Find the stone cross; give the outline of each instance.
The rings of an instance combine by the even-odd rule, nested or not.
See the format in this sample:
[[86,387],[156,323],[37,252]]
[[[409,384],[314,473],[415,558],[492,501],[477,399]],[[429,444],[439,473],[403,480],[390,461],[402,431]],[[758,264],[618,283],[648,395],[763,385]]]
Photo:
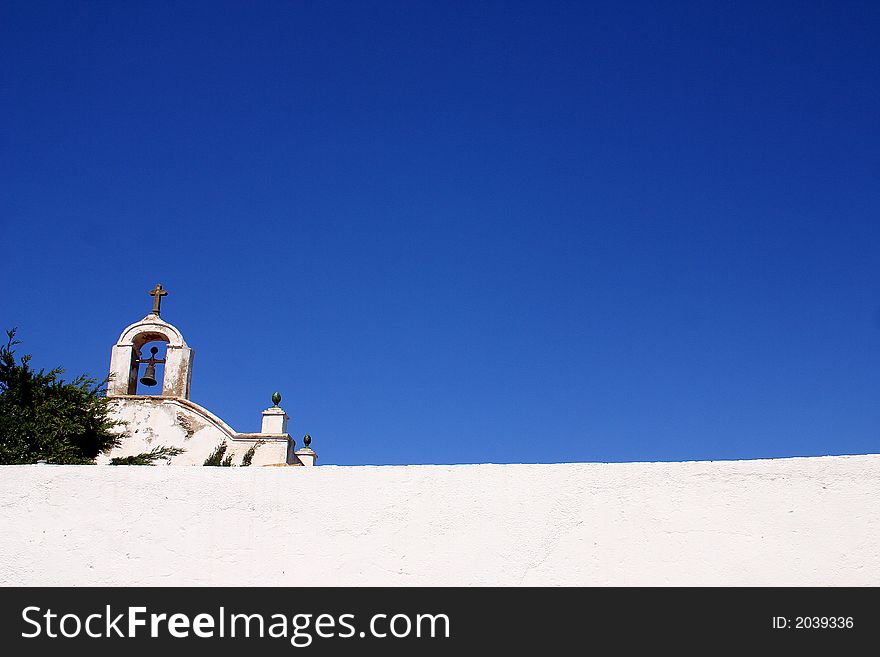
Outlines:
[[163,289],[161,284],[158,282],[154,290],[149,291],[149,294],[154,297],[154,303],[152,313],[156,315],[160,315],[160,310],[161,298],[169,293]]

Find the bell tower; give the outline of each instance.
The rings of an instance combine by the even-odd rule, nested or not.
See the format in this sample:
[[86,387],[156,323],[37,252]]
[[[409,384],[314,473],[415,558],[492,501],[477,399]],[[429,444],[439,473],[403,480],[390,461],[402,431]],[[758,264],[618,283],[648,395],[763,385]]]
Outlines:
[[[153,308],[145,318],[127,327],[112,348],[110,368],[110,379],[107,392],[108,396],[137,395],[139,366],[144,362],[147,366],[141,381],[146,386],[157,385],[155,365],[164,363],[164,374],[160,396],[189,400],[194,352],[185,342],[180,332],[177,328],[161,319],[161,300],[169,293],[159,284],[148,292],[153,298]],[[156,359],[157,348],[153,347],[149,358],[144,358],[141,352],[143,345],[157,341],[166,343],[166,354],[164,359]]]
[[152,310],[141,320],[125,328],[112,348],[107,396],[112,417],[126,427],[121,444],[99,457],[99,463],[154,454],[156,449],[165,448],[174,452],[162,461],[167,464],[197,466],[315,466],[317,455],[309,446],[312,438],[305,436],[305,448],[297,450],[295,441],[287,431],[289,416],[279,405],[282,396],[277,392],[271,396],[274,406],[262,412],[262,429],[256,433],[236,431],[220,417],[190,399],[193,353],[178,329],[161,318],[162,299],[169,293],[158,283],[149,293],[152,297]]

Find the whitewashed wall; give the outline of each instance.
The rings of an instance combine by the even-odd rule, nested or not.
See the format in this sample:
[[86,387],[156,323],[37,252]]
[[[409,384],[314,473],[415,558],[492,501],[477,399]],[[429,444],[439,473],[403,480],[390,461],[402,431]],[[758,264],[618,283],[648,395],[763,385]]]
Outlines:
[[288,437],[237,433],[218,417],[206,409],[186,399],[149,396],[114,397],[110,402],[111,418],[124,421],[127,434],[119,446],[98,457],[98,463],[105,466],[113,457],[126,457],[148,452],[157,447],[173,447],[182,449],[183,453],[171,459],[157,461],[155,466],[166,466],[169,460],[175,465],[202,465],[207,457],[223,442],[227,445],[226,456],[233,456],[233,461],[237,466],[248,449],[257,444],[253,459],[253,466],[286,463],[288,451]]
[[880,585],[880,455],[727,462],[601,464],[274,468],[7,466],[0,470],[0,584],[11,585]]

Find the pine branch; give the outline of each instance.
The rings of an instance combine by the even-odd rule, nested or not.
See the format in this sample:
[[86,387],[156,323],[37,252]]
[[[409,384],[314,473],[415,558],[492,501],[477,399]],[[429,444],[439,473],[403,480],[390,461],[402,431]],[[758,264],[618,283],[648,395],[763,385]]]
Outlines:
[[186,451],[185,449],[173,447],[157,447],[150,451],[127,457],[116,457],[110,460],[110,465],[146,465],[150,466],[155,465],[155,461],[161,459],[169,459]]
[[227,449],[226,441],[223,441],[209,456],[204,462],[203,466],[223,467],[225,460],[230,461],[225,465],[227,466],[231,465],[231,455],[225,459],[223,459]]
[[251,465],[255,452],[257,448],[262,442],[256,443],[246,451],[242,458],[240,466],[243,467],[247,467]]

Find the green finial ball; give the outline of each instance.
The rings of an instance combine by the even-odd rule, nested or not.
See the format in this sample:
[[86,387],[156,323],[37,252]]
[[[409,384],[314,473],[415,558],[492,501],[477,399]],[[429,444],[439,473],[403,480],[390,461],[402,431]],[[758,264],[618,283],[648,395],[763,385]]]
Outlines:
[[276,392],[273,393],[272,398],[271,398],[275,407],[277,407],[279,404],[282,398],[280,393],[276,391]]
[[303,442],[306,448],[309,448],[310,445],[312,440],[311,436],[308,434],[306,434],[303,439]]

